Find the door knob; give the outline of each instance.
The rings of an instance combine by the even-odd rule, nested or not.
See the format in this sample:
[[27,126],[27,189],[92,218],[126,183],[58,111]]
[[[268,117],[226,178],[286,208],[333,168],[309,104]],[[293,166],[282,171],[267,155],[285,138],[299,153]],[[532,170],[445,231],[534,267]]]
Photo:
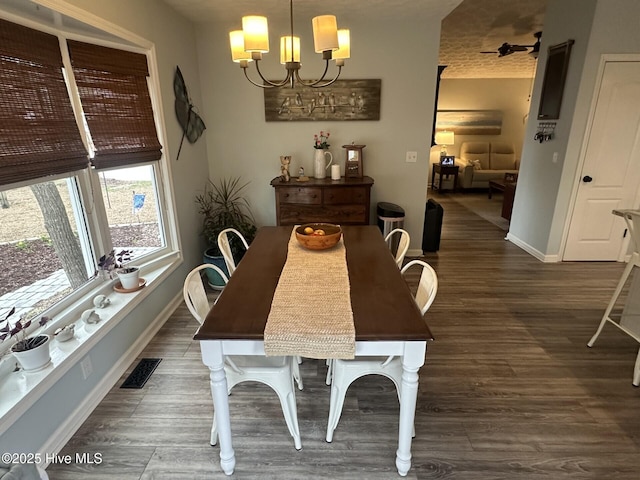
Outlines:
[[587,176],[584,176],[582,180],[584,181],[582,182],[588,183],[592,181],[593,180],[591,176],[585,175]]

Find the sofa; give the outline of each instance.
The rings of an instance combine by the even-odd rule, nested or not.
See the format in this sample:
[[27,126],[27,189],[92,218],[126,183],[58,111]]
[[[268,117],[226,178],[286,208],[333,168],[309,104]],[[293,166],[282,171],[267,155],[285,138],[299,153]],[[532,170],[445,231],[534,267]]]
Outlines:
[[503,180],[506,173],[517,174],[519,169],[519,160],[516,156],[513,144],[505,142],[463,142],[460,147],[459,154],[454,163],[459,166],[458,187],[463,189],[476,188],[487,188],[490,180]]

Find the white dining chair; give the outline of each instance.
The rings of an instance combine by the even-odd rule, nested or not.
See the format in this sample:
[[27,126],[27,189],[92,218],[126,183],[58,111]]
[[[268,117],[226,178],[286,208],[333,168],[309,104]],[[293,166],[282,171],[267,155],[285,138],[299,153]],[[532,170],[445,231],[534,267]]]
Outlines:
[[410,243],[410,236],[408,232],[402,229],[398,228],[391,231],[385,238],[385,242],[390,246],[395,246],[397,237],[397,248],[395,254],[395,260],[398,266],[398,268],[402,268],[402,264]]
[[[247,251],[249,247],[247,242],[243,235],[237,230],[233,228],[227,228],[220,232],[218,236],[218,246],[222,254],[230,276],[233,275],[236,268],[236,264],[232,254],[231,243],[232,234],[236,236],[242,243]],[[302,357],[296,355],[295,360],[299,366],[302,362]]]
[[[294,382],[296,381],[301,391],[303,387],[297,362],[291,357],[279,356],[270,357],[262,356],[225,356],[225,371],[229,394],[233,387],[241,382],[252,381],[263,383],[272,388],[278,396],[282,407],[284,418],[297,450],[302,448],[298,422]],[[193,316],[201,325],[210,309],[210,306],[201,275],[201,271],[210,268],[216,270],[225,283],[229,280],[219,267],[211,264],[202,264],[191,271],[186,277],[183,288],[183,294],[186,305]],[[211,445],[215,445],[217,441],[217,429],[214,415],[210,441]]]
[[[381,375],[390,379],[395,385],[399,401],[401,396],[401,382],[403,369],[400,356],[380,357],[370,356],[368,357],[357,357],[351,360],[333,359],[330,364],[330,373],[327,378],[327,383],[331,385],[330,406],[326,436],[326,441],[331,442],[341,415],[346,393],[350,385],[357,379],[366,375]],[[429,264],[420,260],[413,260],[403,267],[401,271],[404,277],[413,266],[420,266],[421,270],[420,278],[414,299],[423,316],[428,310],[436,296],[438,285],[437,274]]]
[[230,277],[236,269],[236,264],[233,256],[231,247],[232,235],[235,235],[241,242],[244,246],[245,250],[249,248],[249,246],[243,235],[237,230],[233,228],[226,228],[219,233],[217,240],[218,246],[223,255]]
[[[619,298],[635,267],[640,269],[640,210],[622,210],[620,211],[626,223],[633,247],[633,252],[629,261],[626,266],[595,333],[589,341],[587,345],[592,348],[606,324],[610,323],[640,343],[640,326],[637,313],[640,303],[632,292],[637,291],[638,280],[634,277],[629,288],[628,297],[620,318],[615,318],[619,315],[612,316],[612,312],[618,303]],[[632,384],[636,387],[640,386],[640,348],[639,348],[633,371]],[[634,275],[640,274],[637,270]]]

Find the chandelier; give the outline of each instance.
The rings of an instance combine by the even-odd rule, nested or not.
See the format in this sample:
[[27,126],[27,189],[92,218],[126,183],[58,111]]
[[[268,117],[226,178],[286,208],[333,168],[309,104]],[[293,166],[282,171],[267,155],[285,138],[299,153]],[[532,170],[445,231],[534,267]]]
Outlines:
[[[243,29],[229,32],[232,60],[240,65],[248,81],[254,85],[263,88],[276,88],[288,85],[292,88],[298,83],[304,86],[318,88],[329,86],[339,78],[345,59],[350,57],[350,35],[349,30],[345,29],[338,30],[336,17],[332,15],[325,15],[314,17],[312,21],[315,52],[322,53],[322,57],[325,62],[324,72],[319,79],[306,81],[299,76],[300,64],[300,37],[294,36],[293,27],[293,0],[290,0],[290,35],[280,37],[280,63],[285,65],[286,77],[281,81],[271,81],[265,78],[261,72],[259,64],[262,59],[262,54],[269,52],[269,44],[267,18],[263,16],[243,16],[242,21]],[[251,79],[247,71],[249,62],[255,62],[256,71],[263,83],[259,83]],[[338,71],[334,78],[325,80],[329,67],[329,63],[331,59],[335,60]]]

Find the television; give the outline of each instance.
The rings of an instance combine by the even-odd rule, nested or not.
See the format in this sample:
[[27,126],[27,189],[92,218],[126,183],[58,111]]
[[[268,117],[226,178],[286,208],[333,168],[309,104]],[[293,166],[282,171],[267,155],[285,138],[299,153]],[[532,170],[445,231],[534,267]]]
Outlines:
[[573,45],[575,41],[571,39],[566,42],[548,47],[548,55],[544,75],[538,114],[538,120],[553,120],[559,118],[564,88],[572,44]]

